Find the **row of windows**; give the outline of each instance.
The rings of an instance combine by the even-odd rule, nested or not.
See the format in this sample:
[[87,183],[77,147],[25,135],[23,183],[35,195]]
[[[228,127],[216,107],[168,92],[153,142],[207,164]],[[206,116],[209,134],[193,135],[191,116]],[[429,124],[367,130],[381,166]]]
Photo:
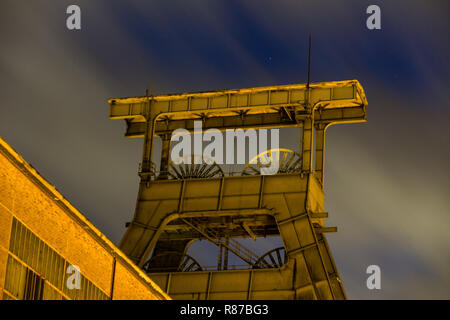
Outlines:
[[14,218],[13,220],[10,244],[10,252],[19,258],[17,259],[11,255],[8,256],[7,272],[5,283],[5,289],[13,296],[19,299],[47,299],[52,300],[64,298],[57,290],[61,291],[71,299],[80,300],[108,300],[108,296],[80,273],[80,289],[69,289],[66,283],[73,273],[65,273],[70,264],[56,252],[40,239],[20,222]]
[[9,300],[11,299],[34,300],[60,300],[64,298],[52,285],[12,256],[8,255],[7,271],[4,288],[6,292],[4,292],[3,299]]

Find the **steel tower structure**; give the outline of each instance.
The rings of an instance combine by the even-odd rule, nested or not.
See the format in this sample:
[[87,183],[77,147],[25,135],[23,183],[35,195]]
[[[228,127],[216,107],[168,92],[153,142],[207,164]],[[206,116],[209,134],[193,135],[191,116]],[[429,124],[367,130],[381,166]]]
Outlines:
[[[111,119],[125,119],[127,127],[125,137],[144,138],[142,162],[140,166],[140,185],[134,217],[128,225],[119,247],[174,299],[345,299],[346,295],[324,234],[336,231],[335,227],[326,227],[324,222],[328,215],[324,208],[324,161],[325,131],[330,125],[366,121],[367,101],[362,87],[357,80],[287,85],[192,93],[109,99]],[[232,128],[268,128],[301,127],[301,148],[296,152],[283,149],[278,151],[279,171],[272,175],[261,175],[260,168],[264,166],[261,154],[255,166],[248,165],[240,176],[228,176],[215,164],[174,165],[170,160],[171,136],[174,130],[183,128],[193,132],[195,120],[202,120],[203,129],[216,128],[222,131]],[[192,241],[204,239],[218,246],[218,262],[216,270],[205,270],[194,258],[185,254]],[[263,237],[280,236],[284,245],[260,257],[244,246],[238,239]],[[162,139],[160,169],[156,170],[152,157],[155,135]],[[240,258],[249,266],[243,269],[230,270],[227,264],[229,251]]]

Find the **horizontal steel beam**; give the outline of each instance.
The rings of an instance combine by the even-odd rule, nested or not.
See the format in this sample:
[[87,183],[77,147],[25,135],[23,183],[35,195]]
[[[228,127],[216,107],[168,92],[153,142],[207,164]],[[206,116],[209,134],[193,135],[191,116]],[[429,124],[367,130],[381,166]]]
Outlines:
[[[243,118],[238,116],[222,117],[214,117],[204,119],[202,125],[203,130],[216,128],[222,131],[233,128],[240,128],[244,129],[249,128],[259,129],[268,128],[278,128],[298,126],[302,126],[302,122],[297,122],[292,120],[281,113],[274,113],[272,114],[248,115]],[[315,113],[315,120],[316,124],[341,123],[361,122],[367,119],[365,106],[357,106],[352,108],[338,108],[326,110],[317,110]],[[201,120],[200,116],[198,119],[190,120],[176,120],[166,121],[164,120],[156,121],[155,134],[159,136],[166,134],[170,134],[174,130],[182,128],[187,130],[193,133],[195,120]],[[125,136],[128,138],[143,138],[146,127],[146,122],[137,122],[126,119],[127,126]],[[301,119],[301,116],[297,115],[297,119]]]
[[[166,232],[162,233],[158,240],[164,241],[165,240],[178,240],[201,239],[206,239],[200,233],[193,231],[185,231],[180,233],[172,232]],[[280,236],[279,230],[276,225],[271,227],[260,228],[260,230],[253,230],[257,238],[260,237],[271,237]],[[243,229],[241,230],[235,230],[227,235],[233,238],[248,238],[248,233]],[[218,233],[223,237],[225,237],[226,233],[222,232],[223,233]]]
[[315,227],[316,232],[325,233],[334,233],[338,231],[337,228],[338,227]]
[[172,131],[178,128],[190,128],[190,124],[185,121],[202,119],[205,123],[204,128],[250,127],[293,126],[298,125],[299,113],[305,110],[306,104],[318,106],[315,116],[316,121],[324,123],[366,121],[365,109],[368,104],[363,90],[357,79],[348,81],[326,82],[311,84],[308,92],[305,84],[253,88],[194,93],[190,93],[144,97],[110,99],[110,119],[128,119],[127,137],[138,137],[143,135],[144,124],[146,120],[156,121],[156,134],[166,131]]
[[[296,121],[292,120],[284,114],[280,113],[271,113],[273,114],[249,115],[242,117],[238,116],[218,117],[203,118],[199,117],[197,119],[187,120],[169,120],[171,121],[162,120],[156,121],[155,131],[155,135],[162,136],[160,135],[169,134],[173,131],[181,128],[193,132],[194,128],[194,121],[199,120],[203,121],[202,126],[203,130],[214,128],[224,131],[227,129],[240,128],[244,129],[249,128],[255,128],[259,129],[266,128],[272,128],[289,127],[299,125]],[[146,127],[146,122],[134,122],[128,119],[126,119],[127,126],[125,136],[128,138],[143,138]]]

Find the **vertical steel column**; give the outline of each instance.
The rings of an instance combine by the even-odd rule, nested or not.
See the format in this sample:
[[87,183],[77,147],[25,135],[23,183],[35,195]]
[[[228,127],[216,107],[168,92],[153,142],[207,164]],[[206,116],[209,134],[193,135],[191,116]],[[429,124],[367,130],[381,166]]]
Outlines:
[[168,177],[168,173],[170,157],[170,147],[171,143],[170,142],[171,136],[167,133],[160,136],[162,140],[162,151],[161,155],[160,172],[158,179],[167,179]]
[[223,269],[226,270],[228,269],[228,258],[229,252],[228,248],[229,244],[229,238],[230,237],[226,236],[225,241],[226,247],[225,245],[224,260],[223,265]]
[[326,125],[324,124],[316,124],[315,128],[316,128],[315,162],[315,171],[316,177],[321,184],[323,190],[324,178],[324,155],[325,139],[325,135]]
[[219,244],[218,253],[218,265],[217,270],[221,270],[222,268],[222,245]]
[[305,93],[305,106],[306,118],[304,118],[303,123],[302,146],[302,172],[307,173],[312,172],[313,151],[314,139],[314,109],[310,103],[310,94],[311,90],[308,86]]
[[151,99],[148,102],[146,113],[146,127],[144,140],[143,153],[141,172],[145,174],[146,173],[151,173],[152,153],[153,148],[154,124],[154,118],[151,111]]

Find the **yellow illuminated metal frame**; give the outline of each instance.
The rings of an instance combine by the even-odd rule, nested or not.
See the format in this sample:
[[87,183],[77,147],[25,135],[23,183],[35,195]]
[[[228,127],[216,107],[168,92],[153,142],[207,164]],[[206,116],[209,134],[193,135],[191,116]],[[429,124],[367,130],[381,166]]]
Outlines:
[[[164,229],[170,221],[185,217],[230,215],[235,216],[266,214],[273,216],[276,222],[288,256],[287,263],[280,268],[265,269],[154,273],[150,277],[174,299],[346,299],[345,293],[324,234],[337,229],[324,226],[324,220],[328,215],[324,210],[324,196],[323,192],[325,132],[331,124],[363,122],[367,119],[367,101],[362,87],[357,80],[342,81],[262,87],[205,92],[109,99],[111,119],[125,119],[127,126],[126,137],[144,137],[143,159],[140,173],[141,179],[135,215],[120,243],[120,247],[138,266],[142,267]],[[225,130],[229,128],[264,128],[303,127],[301,152],[302,164],[300,172],[265,176],[247,176],[175,180],[151,180],[152,153],[154,136],[160,136],[163,141],[161,167],[168,165],[170,135],[173,130],[183,128],[192,131],[196,120],[203,120],[203,130],[210,128]]]

